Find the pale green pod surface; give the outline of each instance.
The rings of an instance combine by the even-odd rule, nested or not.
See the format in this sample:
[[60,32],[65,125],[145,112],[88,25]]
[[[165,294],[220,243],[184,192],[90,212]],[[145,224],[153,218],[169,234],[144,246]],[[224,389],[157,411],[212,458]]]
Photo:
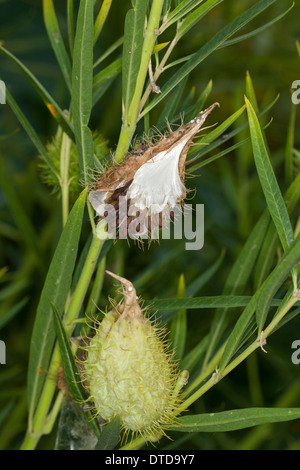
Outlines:
[[123,429],[141,433],[146,438],[161,431],[163,425],[172,421],[173,412],[177,402],[177,393],[173,394],[178,377],[178,373],[170,355],[166,350],[158,330],[149,319],[145,318],[136,300],[134,291],[134,303],[130,294],[121,306],[121,315],[115,309],[107,314],[99,326],[87,349],[88,354],[84,366],[87,387],[95,408],[100,416],[109,421],[119,414]]

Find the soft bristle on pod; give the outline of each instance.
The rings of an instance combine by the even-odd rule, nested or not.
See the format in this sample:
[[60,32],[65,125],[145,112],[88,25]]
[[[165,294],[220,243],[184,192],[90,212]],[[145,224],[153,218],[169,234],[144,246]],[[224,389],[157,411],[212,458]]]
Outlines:
[[[185,179],[185,164],[188,151],[193,142],[195,135],[199,132],[207,117],[219,103],[215,103],[208,108],[202,111],[193,119],[186,124],[181,124],[176,130],[172,130],[167,134],[162,136],[157,142],[142,146],[127,154],[124,160],[121,164],[113,166],[103,173],[95,184],[93,189],[89,194],[89,200],[97,215],[107,220],[109,233],[130,226],[133,219],[139,217],[139,225],[135,235],[139,237],[155,226],[161,227],[163,217],[158,217],[167,210],[172,209],[179,203],[183,202],[186,196]],[[149,219],[154,215],[158,215],[157,219]]]

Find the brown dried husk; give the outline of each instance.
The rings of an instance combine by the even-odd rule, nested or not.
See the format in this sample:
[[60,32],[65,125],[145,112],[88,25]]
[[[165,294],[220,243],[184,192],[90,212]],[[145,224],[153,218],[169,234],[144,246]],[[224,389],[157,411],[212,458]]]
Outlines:
[[[115,164],[102,174],[95,184],[93,190],[96,191],[108,191],[103,203],[113,205],[113,218],[117,213],[116,227],[112,224],[109,225],[114,229],[118,227],[123,222],[119,220],[119,198],[126,195],[129,188],[133,181],[135,174],[139,168],[160,152],[171,149],[179,144],[186,136],[189,132],[190,136],[180,155],[178,166],[179,175],[182,182],[184,184],[185,172],[185,165],[187,154],[195,136],[199,131],[206,119],[206,118],[219,103],[215,103],[205,110],[200,112],[195,118],[186,124],[181,124],[174,132],[169,125],[170,132],[164,135],[156,142],[151,142],[144,144],[128,153],[121,164]],[[148,229],[151,230],[151,223],[157,226],[161,227],[163,222],[162,214],[158,214],[154,219],[149,216],[147,210],[145,210],[145,217],[148,217]],[[177,199],[178,204],[186,198],[186,191],[184,187],[181,197]],[[127,216],[127,228],[134,217]],[[127,212],[130,206],[130,199],[127,200]],[[109,212],[105,218],[109,220]]]

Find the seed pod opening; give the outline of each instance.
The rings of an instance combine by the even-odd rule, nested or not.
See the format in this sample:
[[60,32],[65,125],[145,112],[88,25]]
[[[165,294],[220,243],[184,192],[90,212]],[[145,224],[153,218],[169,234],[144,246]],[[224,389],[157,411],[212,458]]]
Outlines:
[[[96,182],[93,189],[89,194],[89,200],[97,214],[101,217],[105,216],[112,231],[125,224],[129,225],[132,219],[127,214],[142,214],[145,219],[152,215],[162,214],[165,209],[171,209],[186,198],[186,189],[184,184],[185,172],[185,162],[188,151],[193,141],[194,136],[199,132],[207,117],[219,103],[215,103],[208,108],[200,112],[196,117],[186,124],[181,124],[175,131],[171,130],[168,134],[164,135],[156,142],[141,146],[128,153],[121,164],[113,166],[103,173]],[[126,199],[126,211],[120,209],[120,201]],[[162,218],[157,217],[159,225]]]
[[149,319],[145,317],[137,300],[135,290],[132,284],[125,279],[110,273],[124,285],[124,301],[106,314],[104,319],[97,327],[95,336],[91,340],[87,348],[87,357],[83,365],[83,378],[97,414],[109,421],[119,414],[122,428],[126,431],[142,434],[146,440],[163,433],[163,425],[174,421],[174,414],[179,402],[178,391],[176,386],[179,374],[177,367],[173,361],[160,332]]

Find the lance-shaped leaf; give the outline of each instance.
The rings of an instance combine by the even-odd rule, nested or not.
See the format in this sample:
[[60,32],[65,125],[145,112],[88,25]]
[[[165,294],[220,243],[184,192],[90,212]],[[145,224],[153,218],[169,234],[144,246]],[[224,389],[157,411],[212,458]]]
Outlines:
[[0,50],[15,63],[29,80],[32,84],[44,102],[51,114],[57,121],[62,128],[70,138],[74,141],[74,132],[73,127],[63,111],[52,97],[44,87],[39,81],[22,62],[18,59],[10,52],[4,48],[5,47],[0,46]]
[[122,68],[122,89],[124,104],[124,116],[126,119],[126,114],[128,110],[135,90],[136,80],[140,66],[143,43],[143,38],[148,0],[136,0],[134,3],[134,8],[128,11],[125,18],[124,37],[123,51]]
[[251,138],[254,158],[258,174],[270,213],[279,235],[284,251],[288,248],[294,239],[293,231],[287,209],[272,167],[266,146],[264,140],[258,119],[252,105],[249,100],[245,97],[248,115]]
[[46,28],[51,44],[59,65],[64,78],[69,90],[71,90],[71,63],[62,38],[57,19],[54,7],[53,0],[43,0],[43,10],[44,20]]
[[[62,359],[62,363],[64,376],[68,389],[75,401],[79,403],[85,402],[88,398],[87,394],[80,380],[79,371],[74,358],[68,338],[65,331],[64,326],[61,320],[61,315],[53,303],[52,302],[53,316],[55,329]],[[96,435],[100,435],[100,431],[96,420],[92,419],[93,418],[91,410],[87,409],[83,409],[83,412],[86,417],[89,424],[96,434]]]
[[[177,312],[171,323],[170,328],[170,340],[172,347],[174,350],[174,359],[177,361],[181,360],[182,356],[183,356],[186,340],[187,320],[186,309],[182,309]],[[177,293],[179,298],[185,297],[185,281],[183,273],[180,277],[178,284],[178,291]]]
[[219,367],[220,371],[223,370],[239,347],[244,336],[246,330],[256,310],[257,312],[257,323],[261,332],[269,307],[274,304],[274,296],[279,287],[283,284],[293,266],[297,263],[300,258],[300,236],[295,240],[284,255],[279,263],[262,285],[256,292],[240,316],[233,329],[228,339]]
[[28,372],[28,401],[30,405],[30,415],[34,412],[46,375],[55,339],[51,302],[55,303],[59,311],[63,311],[70,287],[77,254],[83,216],[84,212],[86,197],[86,190],[81,193],[70,213],[63,231],[60,238],[48,271],[38,306],[31,341]]
[[195,53],[191,55],[190,59],[161,87],[161,93],[155,97],[147,107],[143,111],[140,115],[140,118],[146,114],[154,107],[183,79],[207,57],[218,48],[234,34],[277,0],[261,0],[233,20],[224,27]]
[[119,441],[120,427],[120,418],[118,415],[110,421],[104,428],[101,434],[95,447],[95,450],[112,450],[115,448]]
[[93,140],[91,131],[88,126],[91,113],[92,105],[93,71],[93,40],[94,36],[93,13],[93,2],[89,0],[81,0],[78,15],[73,57],[72,82],[72,111],[74,122],[75,135],[81,179],[84,181],[86,177],[88,169],[94,167],[93,152]]
[[185,432],[225,432],[243,429],[263,424],[289,421],[300,418],[300,408],[248,408],[250,409],[233,410],[216,413],[207,413],[203,414],[179,417],[174,425],[168,426],[169,431],[170,430]]

